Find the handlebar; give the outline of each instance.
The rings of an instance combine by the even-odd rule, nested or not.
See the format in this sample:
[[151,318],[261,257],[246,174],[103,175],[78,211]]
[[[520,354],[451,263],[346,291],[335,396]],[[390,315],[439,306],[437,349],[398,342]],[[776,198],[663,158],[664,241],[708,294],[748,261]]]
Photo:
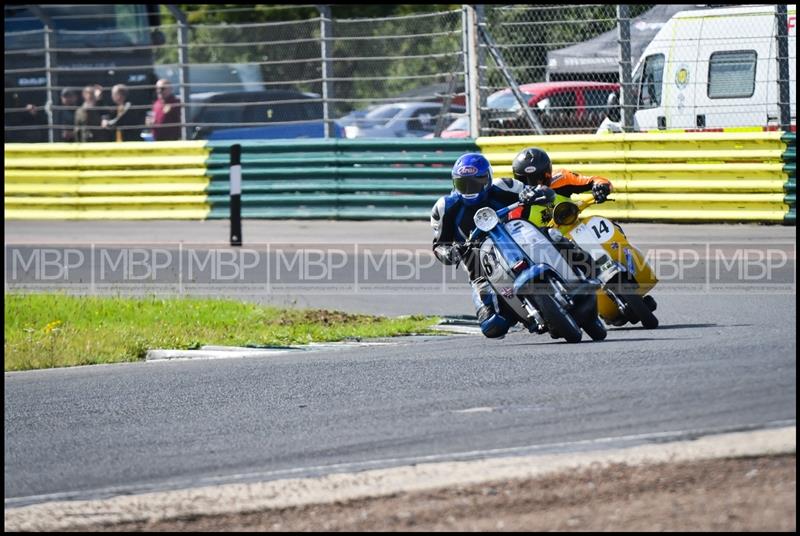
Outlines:
[[[597,204],[597,202],[593,195],[585,199],[581,199],[576,202],[576,204],[581,211],[586,208],[592,205]],[[615,199],[608,197],[605,200],[605,202],[614,202]]]
[[501,209],[496,212],[497,216],[501,219],[505,217],[509,213],[519,207],[521,204],[520,202],[516,202],[506,207]]

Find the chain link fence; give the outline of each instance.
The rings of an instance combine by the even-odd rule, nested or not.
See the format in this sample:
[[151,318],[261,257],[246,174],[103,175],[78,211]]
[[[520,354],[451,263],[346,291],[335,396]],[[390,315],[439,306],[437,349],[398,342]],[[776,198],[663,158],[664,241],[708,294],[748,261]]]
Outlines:
[[[700,5],[480,5],[391,17],[345,18],[332,16],[336,6],[308,5],[202,6],[184,11],[171,6],[129,5],[5,5],[5,140],[34,142],[157,139],[205,139],[321,137],[464,137],[482,135],[593,133],[602,130],[706,129],[724,126],[772,126],[796,124],[796,84],[795,7],[785,5],[783,19],[774,4],[740,9],[715,7],[715,18],[691,17]],[[168,90],[180,99],[156,108],[156,80],[168,80]],[[110,90],[121,83],[128,91],[121,99]],[[96,104],[79,104],[98,95]]]
[[519,5],[486,5],[483,19],[495,47],[508,69],[504,73],[485,41],[480,42],[481,54],[485,59],[481,71],[481,128],[484,135],[528,134],[533,127],[520,110],[521,106],[509,87],[508,74],[512,76],[541,124],[544,134],[554,134],[595,132],[605,117],[608,95],[619,91],[619,50],[615,35],[607,44],[606,56],[592,58],[588,54],[570,53],[570,48],[598,38],[607,32],[616,33],[617,23],[616,5],[593,5],[553,6]]
[[[439,132],[460,114],[466,116],[464,91],[466,71],[463,43],[464,21],[463,9],[449,11],[378,19],[333,20],[332,73],[332,114],[344,123],[349,137],[423,135]],[[400,121],[386,122],[385,118],[406,118],[405,122]]]

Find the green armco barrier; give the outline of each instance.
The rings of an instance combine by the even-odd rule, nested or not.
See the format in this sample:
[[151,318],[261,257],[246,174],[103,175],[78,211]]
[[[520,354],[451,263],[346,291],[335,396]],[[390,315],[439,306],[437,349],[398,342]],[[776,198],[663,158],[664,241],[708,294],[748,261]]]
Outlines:
[[[349,179],[340,179],[316,180],[311,178],[300,181],[294,179],[254,180],[244,182],[242,188],[243,193],[251,194],[256,193],[295,192],[325,192],[334,189],[343,192],[370,191],[374,186],[374,182],[369,180]],[[401,181],[392,186],[395,191],[406,193],[410,192],[437,193],[448,190],[452,184],[450,180],[441,180],[437,179],[433,180],[421,179],[410,179]],[[229,182],[225,180],[211,183],[208,188],[209,197],[220,195],[229,196]]]
[[786,194],[784,201],[789,208],[784,218],[784,224],[796,225],[796,133],[786,132],[782,135],[782,140],[786,145],[786,151],[782,154],[782,159],[784,163],[783,169],[787,176],[787,180],[784,186],[784,190]]
[[[435,201],[451,189],[450,172],[453,162],[463,153],[479,151],[473,140],[403,139],[336,140],[312,140],[242,141],[242,218],[427,219]],[[207,192],[211,210],[208,218],[229,218],[229,156],[232,142],[210,142],[211,151],[207,164],[210,181]]]

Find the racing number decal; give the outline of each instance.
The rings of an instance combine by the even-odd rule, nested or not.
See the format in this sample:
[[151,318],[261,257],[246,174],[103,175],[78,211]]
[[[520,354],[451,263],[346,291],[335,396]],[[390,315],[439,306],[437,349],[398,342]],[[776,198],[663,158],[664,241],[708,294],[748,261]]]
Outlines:
[[602,243],[610,239],[613,235],[612,227],[608,219],[600,218],[592,218],[588,223],[588,224],[597,240]]

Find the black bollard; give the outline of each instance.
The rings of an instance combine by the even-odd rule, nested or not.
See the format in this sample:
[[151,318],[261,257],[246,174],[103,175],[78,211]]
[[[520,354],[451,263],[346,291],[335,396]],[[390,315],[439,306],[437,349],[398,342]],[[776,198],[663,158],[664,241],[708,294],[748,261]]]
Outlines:
[[241,218],[241,144],[235,144],[231,146],[230,155],[230,246],[242,246]]

